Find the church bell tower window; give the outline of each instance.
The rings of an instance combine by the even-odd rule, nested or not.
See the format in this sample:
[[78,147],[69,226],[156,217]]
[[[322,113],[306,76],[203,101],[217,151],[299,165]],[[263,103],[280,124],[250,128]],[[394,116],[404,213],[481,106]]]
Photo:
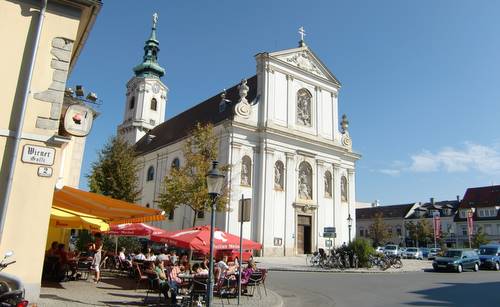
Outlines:
[[135,97],[133,97],[130,99],[129,108],[130,109],[134,109],[135,105]]
[[154,168],[155,167],[151,166],[148,168],[147,175],[147,181],[151,181],[154,180]]
[[157,101],[154,97],[151,101],[150,108],[151,110],[156,111],[157,111]]

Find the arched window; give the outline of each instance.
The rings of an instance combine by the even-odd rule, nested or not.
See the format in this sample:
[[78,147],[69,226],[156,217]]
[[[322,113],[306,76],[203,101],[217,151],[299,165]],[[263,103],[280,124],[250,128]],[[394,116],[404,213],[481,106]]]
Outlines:
[[251,178],[252,164],[251,159],[249,156],[245,156],[242,158],[241,169],[241,185],[246,186],[251,186]]
[[147,181],[151,181],[154,180],[154,168],[155,167],[151,166],[148,168],[147,175]]
[[326,171],[324,175],[324,196],[328,198],[331,198],[332,196],[332,175],[330,171]]
[[276,161],[274,169],[274,186],[276,190],[283,190],[284,184],[284,165],[282,161],[278,160],[279,161]]
[[308,163],[304,161],[299,164],[298,186],[298,196],[300,199],[307,200],[311,200],[312,198],[312,190],[313,192],[312,183],[312,168],[309,163]]
[[302,88],[297,92],[296,105],[296,113],[297,123],[306,126],[311,126],[312,122],[312,118],[311,116],[312,112],[311,108],[312,100],[312,96],[310,92],[306,89]]
[[344,176],[342,176],[341,179],[341,200],[345,202],[349,201],[348,200],[348,182],[346,177]]
[[154,97],[151,101],[150,107],[152,111],[153,110],[156,111],[157,109],[157,101]]
[[150,204],[148,202],[146,205],[146,208],[150,208]]
[[171,168],[174,169],[179,170],[180,166],[180,160],[177,158],[176,158],[172,161],[171,166]]
[[136,97],[132,96],[129,103],[129,109],[134,109],[135,105],[135,98]]

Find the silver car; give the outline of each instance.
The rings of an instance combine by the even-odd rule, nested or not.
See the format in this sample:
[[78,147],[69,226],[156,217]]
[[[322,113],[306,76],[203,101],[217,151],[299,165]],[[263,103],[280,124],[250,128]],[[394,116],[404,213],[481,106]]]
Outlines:
[[423,259],[423,255],[421,250],[419,248],[413,247],[408,247],[404,253],[402,255],[403,258],[414,259],[418,259],[422,260]]
[[394,256],[400,256],[400,250],[398,246],[399,245],[395,245],[391,244],[392,245],[386,245],[384,248],[384,254]]

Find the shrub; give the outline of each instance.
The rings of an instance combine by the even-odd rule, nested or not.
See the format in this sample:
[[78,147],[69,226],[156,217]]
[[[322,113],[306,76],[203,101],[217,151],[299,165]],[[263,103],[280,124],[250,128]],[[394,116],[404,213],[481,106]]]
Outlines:
[[349,249],[353,251],[357,256],[359,261],[359,266],[362,267],[368,267],[369,257],[370,255],[374,255],[375,254],[375,250],[373,249],[371,241],[367,239],[363,238],[356,238],[348,245]]

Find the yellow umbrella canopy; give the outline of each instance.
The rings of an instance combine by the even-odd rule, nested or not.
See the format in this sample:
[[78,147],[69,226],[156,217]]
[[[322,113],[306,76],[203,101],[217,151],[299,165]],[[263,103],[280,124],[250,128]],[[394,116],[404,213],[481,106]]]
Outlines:
[[51,211],[50,222],[51,227],[61,228],[80,229],[86,229],[94,231],[105,231],[109,230],[109,224],[102,220],[94,216],[88,215],[82,215],[76,212],[69,210],[63,210],[56,208],[52,207]]

